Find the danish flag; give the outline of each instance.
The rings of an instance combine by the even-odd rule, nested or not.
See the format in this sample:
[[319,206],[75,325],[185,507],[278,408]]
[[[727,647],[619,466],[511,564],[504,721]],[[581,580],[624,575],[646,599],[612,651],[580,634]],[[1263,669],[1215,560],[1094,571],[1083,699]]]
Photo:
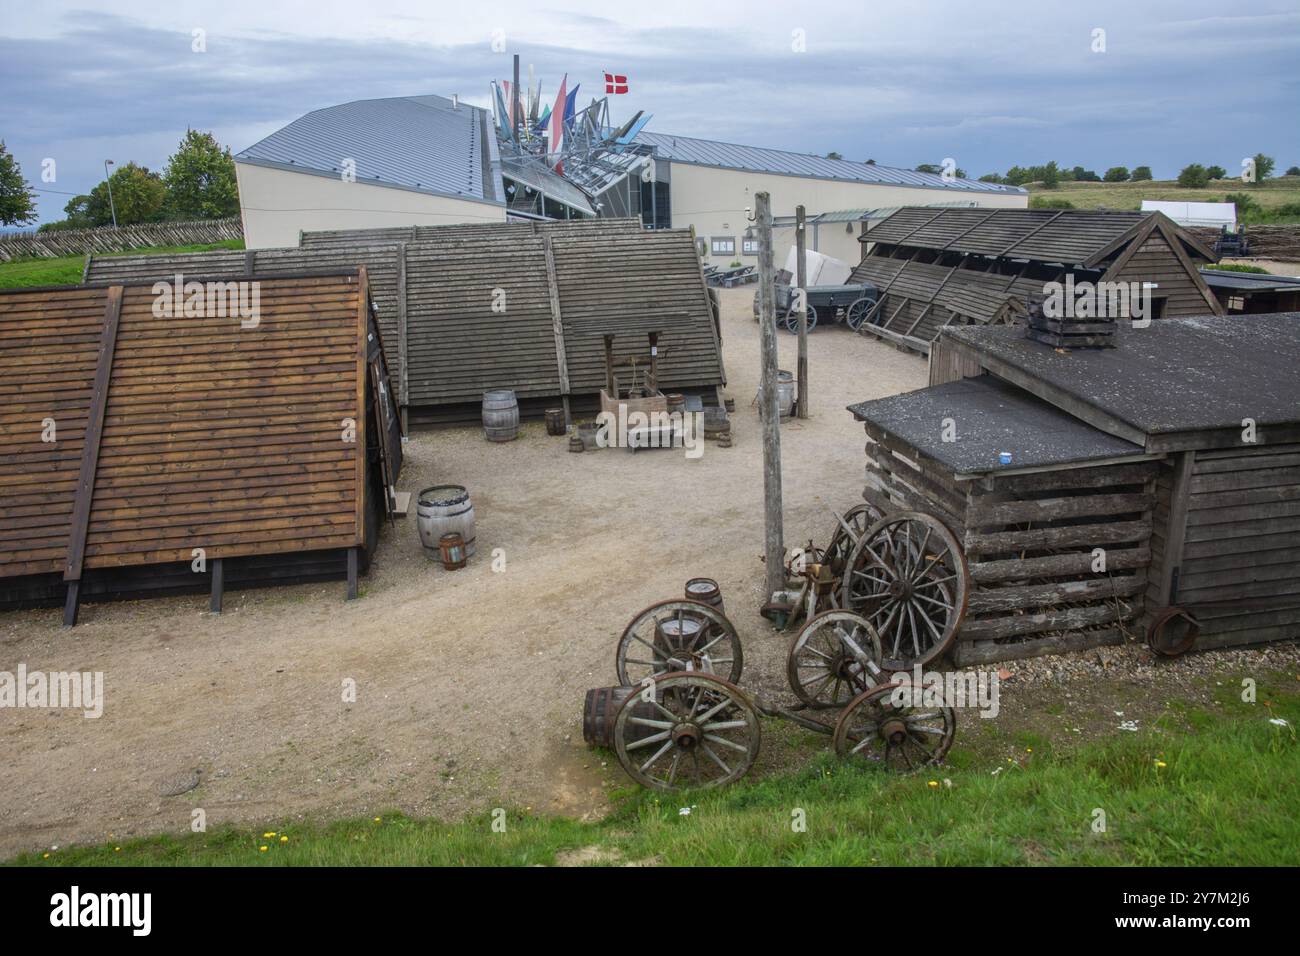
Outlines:
[[612,74],[605,71],[606,94],[624,94],[628,93],[628,83],[626,75]]

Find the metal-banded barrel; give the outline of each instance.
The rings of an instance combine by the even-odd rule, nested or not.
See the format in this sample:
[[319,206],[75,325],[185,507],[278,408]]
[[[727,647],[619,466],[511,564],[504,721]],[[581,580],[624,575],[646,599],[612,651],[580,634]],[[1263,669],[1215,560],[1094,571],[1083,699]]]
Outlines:
[[519,409],[514,391],[510,389],[488,391],[484,393],[482,407],[482,418],[485,436],[490,442],[505,442],[515,440],[518,434],[519,416]]
[[684,595],[686,599],[700,602],[713,607],[721,613],[725,613],[724,604],[718,583],[712,579],[703,577],[689,579],[685,584]]
[[545,410],[544,415],[546,430],[548,435],[555,436],[560,436],[566,434],[567,430],[567,424],[563,408],[553,408]]
[[441,558],[440,540],[443,535],[450,533],[459,533],[463,538],[465,557],[473,557],[476,549],[476,533],[474,509],[468,492],[463,485],[440,485],[426,488],[420,491],[417,497],[417,527],[422,545],[430,556]]
[[[588,745],[614,749],[613,733],[618,712],[630,696],[640,693],[640,688],[633,686],[614,686],[589,689],[585,696],[583,714],[583,738]],[[631,704],[635,708],[632,715],[654,720],[657,711],[653,704],[647,701],[638,701]],[[642,725],[634,725],[628,729],[628,741],[633,741],[656,732],[653,728]]]

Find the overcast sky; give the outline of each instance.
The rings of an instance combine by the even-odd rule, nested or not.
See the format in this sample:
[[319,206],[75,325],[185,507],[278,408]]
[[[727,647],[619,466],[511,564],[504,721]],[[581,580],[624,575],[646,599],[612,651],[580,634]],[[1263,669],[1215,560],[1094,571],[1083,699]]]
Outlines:
[[[103,158],[161,168],[188,126],[210,131],[237,152],[311,109],[362,98],[438,92],[486,106],[489,79],[509,76],[511,52],[534,66],[551,98],[564,71],[588,93],[603,92],[601,70],[628,73],[632,92],[612,100],[616,121],[641,108],[653,114],[652,130],[728,140],[909,167],[950,157],[973,176],[1054,159],[1067,166],[1151,165],[1159,179],[1194,161],[1239,170],[1241,158],[1263,150],[1283,168],[1300,162],[1300,8],[1294,0],[1154,0],[1012,3],[938,0],[714,4],[660,0],[651,3],[393,2],[354,0],[105,3],[0,1],[0,134],[40,192],[42,221],[60,218],[69,194],[88,191],[103,174]],[[56,160],[57,182],[39,182],[45,158]],[[194,30],[205,30],[206,52],[192,52]],[[1104,31],[1105,52],[1094,52],[1096,30]],[[505,53],[493,52],[492,39],[504,35]]]

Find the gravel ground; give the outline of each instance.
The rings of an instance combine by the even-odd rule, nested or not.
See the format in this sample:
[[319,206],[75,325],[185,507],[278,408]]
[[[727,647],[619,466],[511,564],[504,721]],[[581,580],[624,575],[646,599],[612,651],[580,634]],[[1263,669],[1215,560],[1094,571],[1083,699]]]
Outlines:
[[[0,670],[102,670],[106,688],[105,714],[95,721],[63,711],[0,710],[6,774],[0,801],[0,858],[24,849],[188,830],[193,808],[204,809],[208,823],[271,824],[397,809],[448,818],[505,805],[587,818],[606,810],[608,790],[628,785],[614,760],[588,751],[581,741],[580,708],[587,688],[613,683],[613,642],[634,613],[656,601],[678,597],[690,576],[714,577],[745,643],[745,686],[769,698],[788,699],[783,670],[787,641],[758,616],[762,584],[762,458],[755,395],[759,363],[751,288],[723,291],[723,330],[735,444],[690,461],[679,451],[573,453],[537,425],[526,425],[516,443],[490,445],[476,428],[419,433],[410,441],[403,489],[453,481],[471,489],[478,520],[479,554],[465,570],[447,573],[423,556],[412,516],[386,532],[359,601],[346,603],[342,583],[227,593],[225,614],[211,616],[202,597],[85,605],[78,628],[65,632],[56,609],[0,615]],[[924,360],[839,328],[819,327],[810,340],[813,417],[782,427],[787,545],[826,538],[834,526],[828,508],[844,509],[860,500],[863,434],[844,406],[924,386]],[[1143,648],[1121,648],[1007,665],[1003,703],[1010,725],[1036,726],[1072,686],[1101,733],[1113,722],[1110,697],[1152,707],[1221,671],[1297,670],[1297,649],[1291,645],[1154,662]],[[816,734],[772,722],[756,773],[797,763],[828,743]],[[781,366],[793,370],[795,340],[781,333]],[[181,795],[162,796],[196,772],[200,783]],[[342,702],[343,681],[356,681],[356,703]],[[491,568],[494,548],[506,562],[499,573]]]

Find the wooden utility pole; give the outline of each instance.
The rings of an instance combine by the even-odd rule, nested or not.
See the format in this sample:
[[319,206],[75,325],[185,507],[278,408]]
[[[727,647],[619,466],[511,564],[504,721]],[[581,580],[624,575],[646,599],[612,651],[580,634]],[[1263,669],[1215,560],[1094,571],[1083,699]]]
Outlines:
[[759,283],[762,369],[761,381],[764,464],[766,600],[770,600],[772,594],[785,588],[783,529],[777,346],[775,316],[774,273],[770,196],[766,191],[755,194],[755,216],[759,245]]
[[799,293],[797,379],[797,418],[808,419],[808,380],[807,326],[805,208],[800,204],[796,209],[796,236],[797,286]]

